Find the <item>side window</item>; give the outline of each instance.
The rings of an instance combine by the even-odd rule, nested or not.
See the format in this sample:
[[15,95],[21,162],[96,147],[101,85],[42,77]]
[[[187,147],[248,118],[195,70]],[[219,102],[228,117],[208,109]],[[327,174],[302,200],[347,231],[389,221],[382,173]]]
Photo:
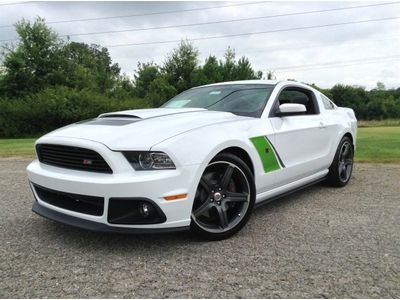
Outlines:
[[287,103],[294,103],[301,104],[305,105],[305,106],[307,110],[305,114],[316,114],[319,112],[315,102],[315,97],[311,91],[305,89],[297,88],[285,88],[280,94],[277,102],[277,106]]
[[328,98],[322,94],[321,93],[321,98],[324,106],[326,110],[331,110],[335,109],[335,107],[333,103],[328,99],[330,98]]

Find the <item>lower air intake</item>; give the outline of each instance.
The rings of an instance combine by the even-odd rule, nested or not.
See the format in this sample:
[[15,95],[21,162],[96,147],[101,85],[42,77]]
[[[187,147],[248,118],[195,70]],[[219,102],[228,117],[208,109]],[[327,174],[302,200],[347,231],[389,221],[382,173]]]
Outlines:
[[81,213],[90,215],[99,216],[103,215],[104,207],[104,198],[100,197],[91,196],[75,194],[62,192],[53,190],[39,186],[34,184],[34,188],[40,200],[52,205],[65,209]]

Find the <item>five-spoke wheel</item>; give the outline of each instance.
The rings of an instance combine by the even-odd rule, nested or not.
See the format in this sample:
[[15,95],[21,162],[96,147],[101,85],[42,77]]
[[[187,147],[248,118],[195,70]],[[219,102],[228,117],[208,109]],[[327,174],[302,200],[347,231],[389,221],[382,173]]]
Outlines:
[[348,181],[352,172],[353,162],[353,152],[352,148],[353,148],[349,141],[345,141],[342,145],[340,152],[338,170],[340,179],[344,182]]
[[198,187],[196,193],[192,211],[192,228],[204,236],[210,239],[222,239],[230,236],[240,230],[247,221],[254,205],[254,183],[252,174],[247,165],[236,156],[229,154],[221,154],[216,157],[207,167],[202,176]]
[[328,179],[328,183],[333,186],[340,187],[345,186],[349,181],[352,173],[353,167],[354,148],[352,142],[348,136],[345,136],[341,141],[338,148],[333,162],[329,170]]

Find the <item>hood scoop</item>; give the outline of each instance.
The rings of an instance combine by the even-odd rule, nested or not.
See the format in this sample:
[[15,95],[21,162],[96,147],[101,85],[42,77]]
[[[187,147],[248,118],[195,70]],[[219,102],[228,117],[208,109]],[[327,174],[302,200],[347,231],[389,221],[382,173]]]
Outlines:
[[77,124],[90,125],[98,125],[119,126],[128,125],[139,121],[157,118],[160,117],[172,115],[183,114],[192,112],[205,111],[207,110],[203,109],[196,108],[178,109],[167,109],[160,108],[156,109],[150,109],[130,110],[118,112],[105,113],[101,114],[96,118],[81,122]]
[[106,114],[102,114],[97,118],[126,118],[133,119],[131,118],[138,119],[142,119],[139,116],[127,114],[110,113]]
[[87,120],[82,122],[79,122],[79,124],[90,125],[98,125],[117,126],[121,126],[131,124],[141,120],[141,118],[137,116],[129,114],[113,113],[105,113],[107,114],[102,114],[96,118],[94,119]]
[[142,109],[130,110],[115,112],[101,114],[98,118],[122,118],[127,119],[125,118],[140,120],[148,119],[166,116],[170,115],[174,115],[204,111],[208,110],[201,108],[153,108],[151,109]]
[[86,121],[81,122],[78,124],[87,125],[96,125],[117,126],[121,126],[131,124],[139,121],[142,119],[135,117],[120,117],[109,116],[105,117],[100,117],[95,119],[91,119]]

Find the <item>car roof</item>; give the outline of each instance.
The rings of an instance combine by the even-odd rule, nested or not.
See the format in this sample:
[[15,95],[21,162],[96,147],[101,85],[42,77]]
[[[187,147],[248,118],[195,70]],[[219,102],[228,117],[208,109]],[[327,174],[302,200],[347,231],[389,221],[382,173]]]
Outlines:
[[231,81],[215,83],[196,87],[194,88],[203,87],[217,86],[226,85],[240,85],[238,84],[247,85],[258,85],[256,84],[263,85],[276,85],[281,83],[288,84],[295,86],[307,88],[312,90],[315,92],[317,92],[314,88],[306,84],[299,82],[291,80],[241,80],[237,81]]
[[273,80],[240,80],[236,81],[232,81],[222,82],[205,85],[204,85],[201,87],[210,86],[228,85],[247,84],[261,84],[266,85],[264,84],[276,85],[276,84],[281,81]]

